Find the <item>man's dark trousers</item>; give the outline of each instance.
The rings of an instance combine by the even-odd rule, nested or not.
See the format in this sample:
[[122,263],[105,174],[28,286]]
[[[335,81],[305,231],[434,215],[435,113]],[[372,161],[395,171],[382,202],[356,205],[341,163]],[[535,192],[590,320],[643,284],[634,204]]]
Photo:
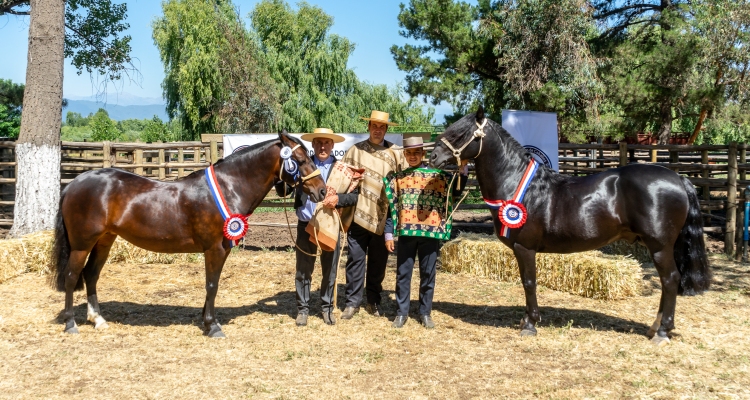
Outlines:
[[382,284],[385,274],[388,252],[385,246],[384,234],[378,235],[369,231],[353,222],[348,232],[347,240],[349,253],[346,265],[346,275],[347,281],[346,292],[346,307],[360,307],[363,295],[363,287],[366,292],[368,304],[379,304],[381,300]]
[[[316,257],[305,254],[298,249],[296,250],[296,270],[295,281],[298,312],[309,314],[309,310],[311,278],[314,269],[314,265]],[[334,286],[335,284],[338,266],[337,264],[340,250],[340,239],[334,251],[323,251],[320,256],[322,279],[320,290],[321,305],[322,311],[327,311],[333,307]],[[305,230],[309,222],[299,221],[297,228],[297,236],[296,243],[299,248],[310,254],[316,254],[318,249],[315,244],[309,240],[310,235]]]
[[436,262],[440,244],[438,239],[422,237],[400,236],[398,240],[397,259],[396,294],[396,301],[398,305],[397,316],[408,316],[410,303],[410,292],[415,256],[419,257],[420,274],[419,307],[419,315],[431,315],[436,274]]

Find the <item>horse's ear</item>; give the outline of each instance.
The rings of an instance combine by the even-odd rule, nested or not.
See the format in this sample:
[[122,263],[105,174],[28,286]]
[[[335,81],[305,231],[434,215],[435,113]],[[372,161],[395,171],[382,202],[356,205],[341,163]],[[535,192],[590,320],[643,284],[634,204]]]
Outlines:
[[277,135],[279,135],[279,139],[283,147],[284,146],[286,145],[286,137],[288,133],[287,133],[286,129],[284,129]]
[[481,124],[484,119],[485,119],[485,112],[483,106],[480,104],[476,113],[476,122],[480,124]]

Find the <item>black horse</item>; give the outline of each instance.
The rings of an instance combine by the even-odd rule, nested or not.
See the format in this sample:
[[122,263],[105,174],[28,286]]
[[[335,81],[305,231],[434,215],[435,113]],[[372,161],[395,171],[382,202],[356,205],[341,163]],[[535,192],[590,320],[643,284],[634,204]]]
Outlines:
[[[656,344],[668,343],[668,332],[674,328],[676,294],[692,295],[708,290],[711,278],[705,247],[699,201],[694,187],[689,180],[663,167],[635,164],[584,177],[574,177],[561,175],[546,167],[540,165],[521,201],[527,212],[527,220],[520,228],[511,229],[507,237],[500,232],[503,226],[496,209],[492,213],[495,230],[499,239],[513,250],[518,262],[526,299],[525,315],[521,321],[521,335],[536,335],[535,324],[541,320],[536,295],[536,253],[570,253],[596,249],[618,240],[639,241],[649,249],[662,282],[662,294],[656,319],[648,333]],[[477,113],[467,115],[447,128],[438,138],[430,159],[432,166],[441,168],[455,159],[474,159],[479,186],[485,201],[512,199],[533,157],[497,123],[486,118],[481,106]]]
[[[175,182],[160,182],[117,169],[103,169],[87,172],[77,177],[63,190],[57,217],[52,261],[56,270],[51,283],[57,290],[66,292],[63,315],[66,333],[78,333],[73,307],[73,291],[82,289],[85,280],[88,305],[88,319],[98,329],[108,326],[100,314],[96,286],[100,273],[115,239],[119,236],[137,246],[151,251],[167,253],[203,253],[205,258],[206,282],[206,297],[202,316],[206,334],[210,337],[225,337],[216,319],[214,304],[221,272],[231,248],[230,240],[224,236],[225,221],[210,190],[204,169]],[[260,204],[275,182],[281,180],[293,185],[300,184],[313,201],[318,202],[326,196],[325,184],[302,143],[283,132],[277,138],[238,151],[214,164],[214,176],[229,211],[247,216]],[[282,150],[286,152],[288,168],[283,167]]]

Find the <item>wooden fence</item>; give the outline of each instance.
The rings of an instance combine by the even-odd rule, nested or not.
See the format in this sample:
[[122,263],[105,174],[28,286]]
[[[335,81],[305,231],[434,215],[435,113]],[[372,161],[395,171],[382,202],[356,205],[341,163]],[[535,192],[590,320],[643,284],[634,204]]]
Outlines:
[[[746,160],[748,144],[688,146],[682,145],[583,144],[560,143],[559,148],[559,173],[582,176],[633,163],[647,163],[663,166],[688,177],[698,188],[705,219],[706,231],[724,234],[726,252],[733,255],[735,243],[741,241],[741,227],[744,200],[739,193],[750,184],[746,174],[750,167]],[[78,142],[62,142],[61,184],[66,184],[83,172],[93,169],[112,167],[124,169],[149,178],[168,181],[178,179],[215,162],[223,156],[222,135],[207,134],[202,136],[202,141],[158,143]],[[15,194],[15,142],[0,142],[0,206],[13,206]],[[278,207],[290,204],[270,193],[261,207]],[[463,204],[459,209],[487,209],[485,204]],[[0,219],[0,226],[12,226],[12,218]],[[477,180],[472,175],[467,186],[476,190]]]

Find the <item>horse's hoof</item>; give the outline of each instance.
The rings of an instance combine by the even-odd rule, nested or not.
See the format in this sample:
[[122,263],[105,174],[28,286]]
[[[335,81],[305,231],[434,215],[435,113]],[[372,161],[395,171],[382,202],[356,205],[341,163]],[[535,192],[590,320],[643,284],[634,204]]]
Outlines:
[[526,329],[522,329],[520,332],[520,336],[525,337],[532,337],[537,335],[537,334],[536,330]]
[[670,340],[668,337],[663,337],[658,335],[654,335],[651,339],[652,344],[653,344],[658,347],[667,346],[665,345],[669,344]]
[[647,333],[647,337],[650,338],[654,338],[656,334],[656,332],[655,330],[650,328]]
[[79,330],[78,330],[77,326],[73,326],[73,327],[65,329],[65,331],[64,332],[68,334],[79,334]]
[[106,321],[100,321],[95,324],[95,329],[98,330],[104,330],[110,327]]
[[211,328],[211,329],[207,334],[208,337],[216,339],[225,339],[226,337],[224,333],[222,331],[220,326],[216,325]]

